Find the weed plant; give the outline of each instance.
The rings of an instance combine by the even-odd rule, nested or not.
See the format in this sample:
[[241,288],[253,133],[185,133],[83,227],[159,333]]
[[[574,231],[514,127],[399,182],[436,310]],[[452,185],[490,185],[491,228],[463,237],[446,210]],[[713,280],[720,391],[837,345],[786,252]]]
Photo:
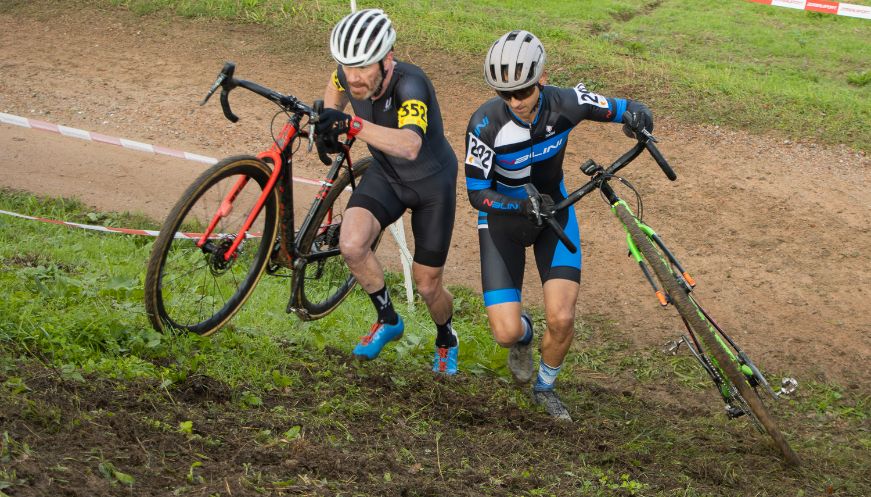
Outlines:
[[[504,488],[521,489],[523,495],[820,495],[868,495],[870,395],[860,388],[806,381],[799,396],[776,409],[782,428],[806,463],[800,473],[785,472],[772,448],[742,420],[727,421],[703,372],[689,357],[664,358],[658,352],[631,349],[626,332],[603,316],[583,315],[577,322],[578,343],[566,362],[560,381],[564,399],[577,415],[572,426],[554,426],[531,405],[525,390],[511,384],[505,370],[505,352],[490,339],[479,294],[455,286],[456,323],[462,334],[461,378],[444,383],[427,373],[432,353],[433,327],[420,300],[409,310],[396,298],[407,320],[408,334],[374,363],[359,364],[349,360],[350,349],[372,319],[368,297],[359,291],[328,317],[306,324],[284,313],[287,281],[265,277],[247,306],[228,326],[209,338],[155,333],[149,326],[142,305],[143,268],[151,248],[150,238],[92,232],[0,215],[0,403],[9,408],[5,415],[52,432],[113,425],[112,418],[142,403],[146,412],[131,415],[150,431],[181,439],[194,459],[178,489],[210,488],[209,467],[227,444],[281,451],[298,438],[311,453],[357,454],[375,461],[396,456],[374,480],[356,481],[324,470],[316,485],[342,494],[350,488],[391,489],[433,476],[459,492],[469,478],[479,482],[476,495],[504,495]],[[79,202],[0,190],[0,209],[56,219],[101,222],[130,227],[155,228],[156,224],[139,215],[95,212]],[[26,432],[0,432],[0,489],[28,486],[21,473],[23,461],[48,457],[45,434],[35,439]],[[207,406],[201,415],[179,404],[170,393],[207,380],[220,387],[230,404],[220,410]],[[155,469],[135,468],[101,450],[94,472],[114,485],[137,486]],[[308,481],[248,463],[244,468],[211,469],[262,489]],[[67,401],[79,406],[89,390],[118,396],[118,407],[70,408]],[[66,385],[60,392],[46,391],[28,364],[39,364]],[[153,394],[136,393],[137,403],[124,397],[126,391],[144,383]],[[389,274],[388,282],[395,297],[404,294],[400,277]],[[431,457],[438,446],[445,463]],[[541,311],[532,309],[540,330]],[[69,418],[81,408],[84,418]],[[522,441],[533,433],[535,444]]]

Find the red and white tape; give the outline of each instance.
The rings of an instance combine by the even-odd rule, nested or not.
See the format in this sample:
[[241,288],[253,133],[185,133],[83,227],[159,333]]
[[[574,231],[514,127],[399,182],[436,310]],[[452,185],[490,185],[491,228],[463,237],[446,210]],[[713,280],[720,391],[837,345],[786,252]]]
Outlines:
[[[216,163],[217,159],[200,155],[101,134],[26,118],[5,113],[0,113],[0,123],[9,124],[34,129],[57,133],[61,135],[95,142],[111,144],[138,151],[164,155],[210,164]],[[412,257],[407,247],[404,234],[404,225],[401,218],[389,226],[400,252],[400,259],[402,263],[405,283],[407,301],[410,308],[414,307],[413,295],[411,282],[412,278],[411,269]],[[157,236],[159,231],[109,227],[68,222],[36,217],[0,210],[0,214],[91,230],[114,233],[151,236]],[[293,176],[293,181],[306,184],[321,186],[324,182]],[[198,234],[177,232],[174,238],[200,239]],[[246,234],[250,238],[258,235]],[[213,236],[220,237],[225,235],[219,234]]]
[[750,2],[802,10],[825,13],[858,18],[871,19],[871,7],[867,6],[843,3],[825,0],[748,0]]
[[[95,231],[132,235],[147,236],[155,237],[159,235],[160,231],[124,228],[118,228],[105,226],[84,224],[39,217],[25,215],[0,209],[0,214],[31,220]],[[198,240],[202,237],[202,233],[180,232],[176,232],[174,238]],[[220,234],[214,234],[209,238],[221,238],[228,235]],[[246,238],[255,238],[260,237],[256,234],[246,234]]]
[[[38,120],[26,118],[0,112],[0,123],[9,124],[26,128],[40,130],[89,141],[115,145],[128,149],[143,152],[174,157],[187,160],[203,163],[210,165],[216,163],[219,159],[177,150],[127,139],[115,137]],[[320,186],[321,181],[293,176],[293,181],[301,183]]]

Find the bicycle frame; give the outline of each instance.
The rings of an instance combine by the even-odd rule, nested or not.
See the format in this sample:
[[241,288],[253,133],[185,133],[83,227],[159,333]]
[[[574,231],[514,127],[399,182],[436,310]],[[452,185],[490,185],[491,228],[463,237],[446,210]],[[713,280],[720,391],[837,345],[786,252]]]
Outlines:
[[[651,286],[661,306],[666,306],[671,303],[669,295],[659,288],[648,267],[646,259],[625,223],[632,222],[639,228],[641,235],[647,238],[658,251],[663,264],[686,291],[688,301],[714,339],[712,343],[707,343],[708,347],[722,349],[723,355],[713,350],[714,357],[708,357],[687,320],[680,315],[692,340],[685,335],[671,346],[672,351],[676,350],[680,343],[686,343],[691,352],[714,382],[726,405],[729,417],[736,417],[749,412],[742,407],[734,408],[733,403],[743,404],[744,400],[736,390],[734,385],[728,381],[716,357],[733,362],[752,387],[761,386],[775,399],[793,392],[798,384],[793,378],[784,378],[780,392],[774,392],[766,379],[750,359],[710,316],[691,293],[696,283],[652,228],[641,221],[632,211],[628,204],[618,196],[609,183],[616,173],[639,155],[645,148],[649,150],[656,161],[671,180],[676,179],[676,175],[653,144],[654,138],[646,132],[637,144],[606,169],[589,159],[581,165],[581,171],[592,178],[587,183],[571,193],[548,212],[540,215],[556,232],[561,241],[573,252],[577,249],[565,235],[559,225],[553,218],[553,214],[564,208],[570,207],[592,191],[599,190],[626,231],[626,240],[630,255],[635,259],[646,279]],[[530,185],[526,185],[530,198],[537,198],[538,192]],[[764,431],[758,420],[750,416],[758,430]]]
[[[300,136],[308,137],[311,143],[313,128],[302,132],[300,125],[303,114],[311,116],[310,122],[316,119],[318,109],[309,107],[298,101],[295,97],[282,95],[252,82],[233,78],[235,65],[227,62],[201,105],[205,104],[218,87],[222,87],[221,102],[224,114],[232,123],[239,120],[230,109],[228,97],[230,90],[240,86],[277,103],[287,111],[293,112],[269,149],[258,154],[257,158],[272,165],[272,172],[268,181],[247,218],[234,237],[231,246],[221,255],[227,263],[236,256],[240,244],[249,235],[248,231],[260,213],[265,202],[276,186],[280,184],[279,209],[281,225],[278,235],[281,242],[279,248],[279,259],[291,263],[300,256],[296,234],[305,231],[311,222],[312,215],[329,192],[343,165],[351,169],[353,165],[348,152],[359,130],[353,127],[347,134],[347,139],[343,144],[344,150],[338,154],[321,184],[321,188],[300,227],[298,232],[294,230],[292,172],[293,142]],[[226,195],[205,231],[195,244],[206,251],[217,251],[216,247],[210,247],[208,243],[218,222],[232,211],[233,202],[250,178],[240,178]],[[316,260],[337,255],[337,249],[310,255],[308,260]],[[294,240],[290,247],[287,240]]]

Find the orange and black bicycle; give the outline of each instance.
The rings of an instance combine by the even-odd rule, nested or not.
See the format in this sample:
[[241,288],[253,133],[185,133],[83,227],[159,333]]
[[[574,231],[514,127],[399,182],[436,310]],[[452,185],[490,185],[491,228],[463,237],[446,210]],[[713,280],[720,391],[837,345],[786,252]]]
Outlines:
[[372,162],[369,157],[352,163],[349,152],[357,130],[351,128],[339,154],[332,160],[318,147],[321,162],[331,166],[300,225],[295,229],[293,193],[292,158],[302,138],[308,138],[311,151],[314,128],[323,102],[308,106],[292,95],[284,95],[249,81],[234,78],[235,64],[227,62],[201,104],[205,103],[221,87],[220,100],[225,117],[232,122],[239,121],[229,105],[229,93],[237,87],[245,88],[275,103],[287,120],[269,149],[255,156],[242,155],[225,158],[201,174],[187,189],[168,215],[154,244],[147,268],[144,303],[152,325],[158,331],[181,330],[203,335],[214,333],[229,321],[249,298],[263,273],[291,278],[290,297],[287,309],[306,321],[322,317],[337,307],[357,283],[340,254],[338,243],[345,206],[359,179]]

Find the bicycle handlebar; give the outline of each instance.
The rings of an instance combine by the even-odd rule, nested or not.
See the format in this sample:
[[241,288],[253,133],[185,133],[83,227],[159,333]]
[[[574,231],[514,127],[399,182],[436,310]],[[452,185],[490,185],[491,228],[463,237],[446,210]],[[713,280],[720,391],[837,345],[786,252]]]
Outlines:
[[524,186],[536,213],[536,217],[545,222],[555,231],[559,239],[571,253],[577,252],[577,248],[569,239],[560,225],[554,218],[555,214],[561,210],[574,204],[586,195],[594,190],[602,187],[605,182],[618,171],[634,160],[645,149],[650,153],[669,180],[674,181],[677,177],[673,169],[655,145],[656,140],[654,136],[646,130],[642,129],[639,133],[640,137],[635,145],[616,160],[606,169],[589,159],[580,166],[583,173],[592,178],[587,183],[571,193],[547,212],[539,212],[541,195],[533,185],[527,182]]
[[644,129],[640,131],[647,139],[644,143],[646,148],[660,167],[670,181],[675,181],[677,177],[675,172],[655,145],[653,144],[657,142],[654,136]]
[[220,99],[223,112],[226,118],[232,122],[236,122],[240,119],[232,112],[229,101],[229,94],[234,88],[241,87],[247,89],[277,104],[285,110],[297,114],[307,115],[310,119],[317,120],[317,112],[292,95],[285,95],[250,81],[234,78],[235,62],[226,62],[214,83],[200,105],[204,105],[220,86],[221,94]]
[[555,208],[548,212],[540,212],[541,201],[540,203],[541,196],[535,186],[530,183],[526,183],[524,187],[531,203],[533,204],[535,214],[538,219],[537,223],[540,227],[542,221],[546,222],[556,233],[561,242],[568,248],[571,253],[577,252],[577,248],[567,236],[562,228],[553,216],[558,211]]
[[[223,113],[228,120],[235,123],[240,118],[232,112],[229,101],[229,92],[238,87],[242,87],[278,104],[282,109],[297,116],[304,115],[309,117],[308,125],[309,151],[311,150],[314,136],[314,125],[318,122],[319,114],[323,112],[324,101],[317,99],[311,107],[303,103],[297,98],[291,95],[285,95],[250,81],[234,78],[235,63],[227,61],[224,65],[218,76],[200,105],[204,105],[220,87],[221,89],[220,100]],[[344,148],[343,152],[347,154],[349,148],[355,141],[354,137],[360,129],[355,129],[348,132],[347,138],[342,144]],[[318,154],[321,161],[326,165],[332,164],[332,160],[328,157],[327,153],[318,141]]]

